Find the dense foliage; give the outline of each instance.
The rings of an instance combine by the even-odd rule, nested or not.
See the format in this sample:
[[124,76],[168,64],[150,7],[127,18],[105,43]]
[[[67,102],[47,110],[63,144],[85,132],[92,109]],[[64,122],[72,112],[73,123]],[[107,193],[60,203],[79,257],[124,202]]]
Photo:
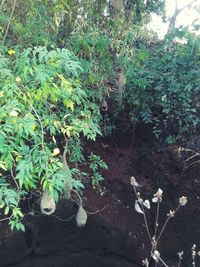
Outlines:
[[[93,93],[98,100],[101,101],[106,98],[112,105],[110,112],[104,116],[104,133],[110,133],[109,129],[113,129],[117,127],[115,124],[116,119],[126,120],[134,126],[140,122],[152,125],[154,135],[158,138],[165,138],[169,143],[173,143],[198,132],[200,120],[199,105],[199,81],[200,67],[199,63],[200,38],[194,34],[189,32],[186,28],[179,29],[164,40],[158,41],[153,33],[149,32],[144,33],[142,29],[137,27],[133,30],[123,28],[110,31],[106,31],[98,28],[88,27],[82,31],[78,30],[70,39],[70,48],[82,59],[82,63],[86,77],[85,81],[88,87],[94,89]],[[120,73],[124,73],[126,80],[126,85],[123,89],[123,97],[120,93]]]
[[[70,147],[72,142],[76,148],[70,155],[70,162],[75,162],[84,160],[81,150],[79,138],[81,134],[89,139],[94,140],[98,132],[100,134],[98,123],[99,113],[96,105],[90,102],[88,97],[87,90],[82,89],[78,77],[82,70],[77,60],[73,54],[66,49],[52,49],[48,51],[45,47],[36,47],[33,49],[30,48],[20,52],[9,50],[4,53],[3,50],[0,58],[1,64],[0,119],[1,117],[0,132],[0,141],[1,195],[1,208],[5,208],[4,215],[11,213],[10,222],[12,226],[22,215],[18,206],[22,198],[26,196],[27,192],[34,190],[41,186],[43,190],[48,189],[50,193],[54,195],[54,198],[57,203],[60,194],[64,191],[68,179],[73,187],[78,189],[84,187],[80,179],[74,179],[77,175],[78,170],[74,168],[66,171],[63,167],[63,163],[59,153],[64,149],[63,141],[59,142],[62,135],[66,136]],[[100,164],[101,167],[106,167],[97,156],[91,155],[90,157],[92,169],[94,172],[94,183],[99,181],[101,177],[95,164]],[[19,223],[15,225],[19,228]]]
[[[120,0],[107,1],[99,0],[93,1],[33,0],[21,1],[2,1],[0,8],[0,35],[2,42],[0,50],[0,196],[1,220],[9,220],[11,227],[24,230],[22,221],[24,215],[20,208],[21,201],[31,197],[36,191],[41,196],[43,191],[48,190],[56,202],[62,197],[68,183],[71,189],[75,188],[79,191],[90,182],[95,187],[103,178],[99,170],[108,167],[99,156],[94,154],[86,155],[83,148],[83,140],[88,139],[95,140],[96,136],[102,134],[106,135],[122,131],[124,127],[134,127],[140,123],[150,124],[154,135],[161,140],[165,140],[170,144],[178,142],[192,135],[198,135],[200,119],[199,99],[200,85],[199,81],[200,71],[200,38],[185,28],[175,29],[162,40],[146,27],[152,12],[164,15],[164,1],[124,1]],[[79,169],[79,164],[86,166],[84,170]],[[106,110],[100,110],[103,104]]]
[[127,75],[127,97],[129,108],[134,120],[137,113],[136,120],[141,119],[146,123],[151,123],[153,126],[153,132],[158,137],[165,137],[169,143],[175,142],[179,139],[180,140],[184,137],[197,133],[200,123],[199,96],[200,87],[199,83],[200,67],[199,55],[200,47],[200,39],[193,34],[189,33],[183,29],[175,34],[180,37],[179,42],[173,39],[174,36],[172,36],[164,42],[158,43],[147,49],[144,49],[137,55],[145,57],[139,66],[131,65],[128,70]]

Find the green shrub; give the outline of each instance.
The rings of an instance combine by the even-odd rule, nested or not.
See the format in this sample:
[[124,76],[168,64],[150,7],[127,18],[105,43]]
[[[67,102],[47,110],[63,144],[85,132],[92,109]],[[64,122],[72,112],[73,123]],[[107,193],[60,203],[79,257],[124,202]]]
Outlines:
[[[97,134],[100,134],[98,123],[100,117],[97,104],[91,103],[86,90],[82,90],[79,77],[82,70],[80,64],[74,55],[68,49],[58,49],[48,50],[43,47],[36,47],[32,49],[29,48],[21,52],[13,50],[2,49],[0,56],[0,167],[0,171],[1,175],[0,180],[0,208],[4,209],[5,219],[9,219],[11,227],[24,230],[24,228],[20,222],[23,216],[20,207],[21,200],[27,197],[28,192],[38,189],[43,190],[47,190],[53,195],[56,203],[64,190],[67,181],[71,183],[71,187],[82,188],[84,184],[73,177],[73,172],[69,169],[68,173],[63,166],[61,152],[64,152],[63,136],[68,139],[68,143],[79,142],[81,136],[94,140]],[[72,157],[82,161],[81,148]],[[67,157],[71,157],[68,150],[67,151]]]
[[[200,46],[200,38],[186,32],[182,31],[182,35],[178,42],[173,36],[164,42],[159,43],[148,49],[148,55],[142,64],[135,66],[134,62],[129,66],[127,73],[127,92],[126,97],[130,112],[130,116],[134,117],[138,120],[142,120],[146,123],[152,123],[154,133],[157,137],[162,136],[168,136],[172,135],[181,139],[185,135],[195,134],[199,126],[200,121],[199,116],[199,96],[200,88],[199,84],[200,66],[199,56]],[[146,51],[139,50],[137,57]]]

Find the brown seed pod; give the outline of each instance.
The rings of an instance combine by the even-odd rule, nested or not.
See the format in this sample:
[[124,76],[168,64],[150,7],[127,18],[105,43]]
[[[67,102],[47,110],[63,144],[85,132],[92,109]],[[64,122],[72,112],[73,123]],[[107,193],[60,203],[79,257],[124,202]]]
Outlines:
[[56,205],[53,197],[49,192],[48,190],[45,190],[43,193],[41,200],[40,207],[42,214],[49,215],[53,214],[54,213],[56,209]]
[[76,221],[77,227],[78,227],[80,228],[85,226],[87,222],[87,214],[85,210],[83,209],[82,205],[80,205],[76,216]]

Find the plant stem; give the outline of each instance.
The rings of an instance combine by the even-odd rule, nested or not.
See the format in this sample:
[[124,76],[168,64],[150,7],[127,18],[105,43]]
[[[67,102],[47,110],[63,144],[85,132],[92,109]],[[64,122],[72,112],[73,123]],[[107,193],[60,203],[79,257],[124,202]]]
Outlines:
[[14,176],[12,168],[11,169],[11,175],[16,186],[18,190],[20,189],[18,184]]
[[[152,242],[151,234],[150,233],[148,224],[145,212],[143,205],[141,205],[141,208],[143,212],[143,214],[145,225],[146,230],[149,238],[150,242]],[[138,204],[140,199],[138,196],[135,185],[132,187],[134,188],[134,192],[138,201]]]
[[0,218],[0,222],[7,220],[10,220],[13,216],[12,214],[11,216],[1,219]]
[[5,33],[2,43],[4,44],[5,41],[10,27],[11,22],[14,12],[16,5],[17,0],[14,0],[13,8],[12,9],[8,23]]
[[145,225],[147,232],[150,242],[152,241],[151,234],[150,233],[148,224],[145,212],[143,207],[142,206],[143,215],[145,223]]
[[[165,229],[167,224],[172,217],[168,216],[167,220],[166,220],[160,233],[157,239],[157,244],[160,239]],[[181,205],[179,204],[175,211],[174,212],[174,216],[176,212],[177,212]]]
[[41,139],[42,138],[41,144],[43,149],[44,147],[44,130],[43,125],[41,119],[36,110],[31,103],[28,98],[28,96],[26,99],[29,104],[31,107],[36,116],[37,117],[41,128],[42,135]]
[[155,239],[156,241],[156,237],[158,226],[159,214],[160,206],[160,202],[158,199],[157,206],[156,218],[155,225],[155,234],[154,232]]
[[196,245],[194,244],[191,249],[192,255],[192,266],[195,267],[196,265],[195,257],[196,255]]
[[168,267],[170,267],[160,258],[162,257],[158,257],[158,258],[163,265],[163,266]]

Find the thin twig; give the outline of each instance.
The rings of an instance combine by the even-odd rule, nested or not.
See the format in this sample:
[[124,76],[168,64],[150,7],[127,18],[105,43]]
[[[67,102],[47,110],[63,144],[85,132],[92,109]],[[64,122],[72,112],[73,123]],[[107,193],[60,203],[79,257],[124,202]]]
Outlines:
[[[166,220],[160,233],[157,239],[157,244],[160,239],[165,229],[167,224],[172,217],[168,216],[167,220]],[[180,207],[181,206],[180,203],[174,212],[174,217]]]
[[67,179],[66,183],[66,187],[65,191],[66,190],[65,192],[67,193],[67,199],[70,199],[71,197],[71,190],[70,181],[72,177],[71,176],[71,175],[67,160],[66,156],[68,147],[68,141],[66,137],[65,136],[64,134],[65,141],[65,145],[63,153],[63,165],[66,172],[66,176],[69,175],[70,175],[70,177],[71,178]]
[[108,205],[104,206],[102,209],[98,210],[94,211],[96,212],[90,212],[86,210],[85,210],[88,214],[92,215],[97,214],[101,212],[105,209],[106,209]]
[[194,158],[195,157],[200,156],[200,153],[197,152],[196,154],[192,156],[185,160],[183,161],[186,162]]
[[16,5],[17,0],[14,0],[13,8],[12,9],[8,23],[5,34],[3,40],[3,45],[5,41],[10,27],[11,22],[14,12]]
[[156,236],[158,227],[159,223],[158,225],[159,215],[160,202],[158,198],[157,207],[156,217],[155,226],[155,232],[154,235],[156,240]]
[[169,267],[162,259],[161,257],[158,257],[159,261],[164,265],[162,266]]
[[63,219],[54,214],[51,215],[51,216],[56,218],[60,221],[64,222],[69,221],[74,217],[77,215],[72,215],[72,216],[66,219]]
[[[143,205],[141,205],[141,208],[143,212],[143,214],[145,225],[146,230],[149,238],[150,242],[152,242],[151,234],[150,233],[148,224],[144,208],[143,209]],[[133,189],[134,187],[134,192],[137,198],[139,204],[140,197],[139,199],[136,189],[134,184]]]
[[14,216],[12,214],[11,216],[1,219],[0,218],[0,222],[4,221],[9,220]]
[[26,99],[33,110],[36,116],[37,117],[40,124],[41,129],[42,133],[42,137],[40,138],[42,138],[42,142],[41,143],[43,149],[44,145],[44,130],[43,125],[41,119],[36,110],[31,103],[27,97]]
[[18,184],[14,176],[12,168],[11,169],[11,176],[18,190],[20,189]]
[[82,206],[82,199],[80,195],[77,190],[72,190],[72,192],[74,192],[78,198],[79,200],[79,204],[77,205]]
[[150,233],[148,224],[145,212],[143,207],[141,207],[143,212],[144,219],[146,228],[150,242],[152,241],[152,239]]
[[193,162],[186,167],[189,167],[197,163],[200,163],[200,160],[196,160],[198,161]]

